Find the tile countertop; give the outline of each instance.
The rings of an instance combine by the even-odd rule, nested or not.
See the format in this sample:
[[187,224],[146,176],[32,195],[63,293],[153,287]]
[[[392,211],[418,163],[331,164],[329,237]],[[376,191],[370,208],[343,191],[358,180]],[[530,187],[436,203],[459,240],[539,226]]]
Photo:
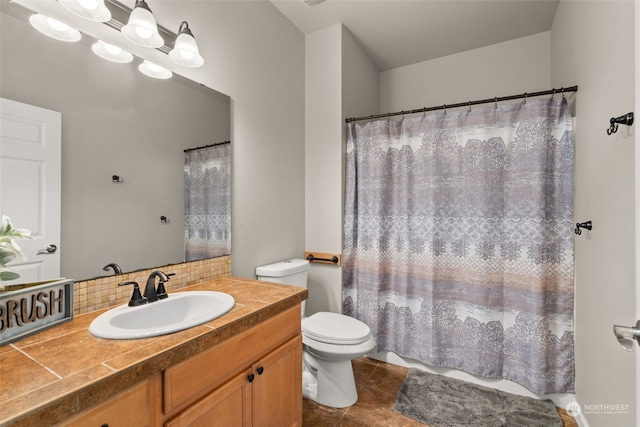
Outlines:
[[190,286],[179,290],[214,290],[231,294],[237,300],[234,308],[222,317],[186,330],[158,337],[132,340],[108,340],[94,337],[87,331],[91,321],[106,310],[102,310],[78,316],[70,321],[0,347],[0,426],[41,426],[55,423],[106,399],[131,385],[196,354],[281,312],[302,302],[308,295],[307,289],[234,277],[228,277]]

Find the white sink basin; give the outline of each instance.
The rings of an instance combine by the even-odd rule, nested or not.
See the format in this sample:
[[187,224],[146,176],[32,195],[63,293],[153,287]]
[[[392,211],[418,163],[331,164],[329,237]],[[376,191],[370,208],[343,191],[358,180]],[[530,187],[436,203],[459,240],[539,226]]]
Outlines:
[[111,339],[131,339],[151,337],[172,333],[205,323],[223,315],[232,309],[235,304],[234,298],[229,294],[213,291],[189,291],[169,294],[169,298],[135,307],[125,305],[114,308],[100,315],[90,324],[89,332],[96,337]]

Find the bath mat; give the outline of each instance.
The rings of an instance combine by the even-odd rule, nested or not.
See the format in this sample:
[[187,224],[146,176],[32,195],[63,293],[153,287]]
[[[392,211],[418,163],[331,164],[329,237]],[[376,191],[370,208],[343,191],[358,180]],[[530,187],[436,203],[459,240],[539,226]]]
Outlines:
[[432,427],[499,427],[503,426],[552,427],[562,427],[563,423],[553,402],[549,400],[540,400],[516,395],[459,380],[410,368],[399,391],[393,407],[394,411]]

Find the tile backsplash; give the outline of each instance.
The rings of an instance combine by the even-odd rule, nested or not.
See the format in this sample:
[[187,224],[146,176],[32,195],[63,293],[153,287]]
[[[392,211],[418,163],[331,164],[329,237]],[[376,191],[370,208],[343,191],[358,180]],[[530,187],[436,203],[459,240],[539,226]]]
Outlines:
[[176,273],[165,285],[166,289],[169,294],[173,291],[201,282],[231,276],[231,254],[226,256],[182,263],[133,272],[115,276],[108,276],[74,282],[74,315],[82,314],[101,309],[120,305],[128,302],[134,289],[130,286],[119,287],[118,283],[129,281],[136,281],[139,285],[142,293],[149,275],[153,270],[160,270],[167,274]]

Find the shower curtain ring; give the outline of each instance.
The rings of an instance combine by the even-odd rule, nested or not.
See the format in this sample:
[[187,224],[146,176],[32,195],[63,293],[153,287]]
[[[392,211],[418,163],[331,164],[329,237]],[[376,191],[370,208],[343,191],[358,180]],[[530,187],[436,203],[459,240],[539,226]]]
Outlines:
[[526,104],[527,98],[527,93],[525,92],[523,101],[523,105]]
[[471,112],[471,107],[472,103],[470,99],[468,105],[468,111]]
[[494,98],[495,102],[495,109],[499,108],[498,107],[498,102],[497,97]]
[[554,98],[555,92],[556,94],[556,90],[555,87],[552,91],[551,100],[555,99]]
[[445,114],[447,114],[447,108],[446,104],[443,105],[444,113]]

